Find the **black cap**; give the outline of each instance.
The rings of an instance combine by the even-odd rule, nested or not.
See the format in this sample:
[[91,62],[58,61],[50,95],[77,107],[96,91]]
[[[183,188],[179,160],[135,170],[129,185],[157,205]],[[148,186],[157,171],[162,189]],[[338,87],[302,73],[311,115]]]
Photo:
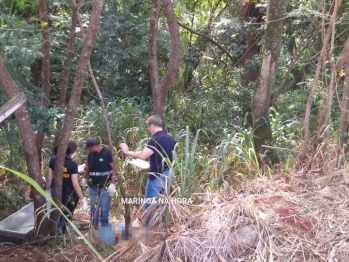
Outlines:
[[99,145],[99,142],[93,137],[89,137],[86,141],[86,143],[84,147],[83,148],[83,149],[87,149],[96,145]]

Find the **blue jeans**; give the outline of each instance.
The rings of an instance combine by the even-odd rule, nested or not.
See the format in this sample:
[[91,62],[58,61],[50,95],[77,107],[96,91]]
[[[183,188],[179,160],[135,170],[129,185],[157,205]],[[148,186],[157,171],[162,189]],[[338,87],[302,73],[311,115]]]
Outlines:
[[[150,198],[154,198],[161,194],[164,195],[167,190],[164,188],[168,189],[169,187],[171,175],[169,170],[167,170],[161,175],[160,176],[162,177],[158,177],[152,180],[148,179],[147,182],[145,190],[145,197],[146,199]],[[151,201],[147,201],[144,205],[144,211],[146,211],[149,207],[151,203],[149,202]],[[150,221],[152,217],[152,215],[150,215],[146,221],[144,226],[148,226]]]
[[[72,217],[77,205],[79,201],[79,199],[77,195],[74,190],[75,189],[64,187],[62,190],[62,203],[63,203],[65,207],[63,210],[63,212],[67,218],[67,219],[72,220],[73,217]],[[66,230],[66,224],[68,223],[65,218],[62,215],[58,223],[58,232],[62,234],[65,234]]]
[[66,230],[66,223],[67,223],[64,218],[65,217],[61,216],[58,222],[58,234],[63,234],[61,235],[65,234]]
[[92,225],[97,229],[98,227],[99,222],[101,222],[101,227],[105,227],[109,226],[109,222],[108,222],[110,206],[111,201],[111,197],[107,191],[102,189],[97,190],[97,189],[89,187],[89,191],[91,207],[91,217],[90,217]]

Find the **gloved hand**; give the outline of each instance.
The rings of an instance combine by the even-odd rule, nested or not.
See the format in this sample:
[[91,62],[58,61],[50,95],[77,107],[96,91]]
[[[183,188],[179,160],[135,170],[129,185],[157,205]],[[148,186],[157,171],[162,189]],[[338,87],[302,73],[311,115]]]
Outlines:
[[82,185],[85,189],[86,188],[88,187],[87,183],[87,179],[85,178],[83,178],[82,181]]
[[115,184],[113,184],[111,183],[108,188],[107,190],[110,196],[111,196],[116,193],[116,191]]
[[88,210],[88,206],[85,196],[82,200],[82,209],[83,211],[87,211]]

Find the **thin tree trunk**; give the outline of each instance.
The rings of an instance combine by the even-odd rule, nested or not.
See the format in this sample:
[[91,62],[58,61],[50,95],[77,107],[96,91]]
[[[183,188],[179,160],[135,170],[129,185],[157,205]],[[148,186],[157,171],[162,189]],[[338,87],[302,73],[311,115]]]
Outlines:
[[315,137],[313,146],[315,150],[324,140],[327,136],[326,134],[326,130],[329,124],[329,121],[330,117],[334,94],[337,82],[335,67],[331,62],[331,75],[330,82],[327,86],[326,91],[324,95],[323,100],[318,112],[318,120],[316,137]]
[[271,93],[273,87],[278,59],[282,44],[283,23],[285,14],[286,14],[287,2],[278,0],[270,0],[267,8],[267,12],[270,13],[270,17],[267,17],[266,42],[263,53],[261,70],[260,85],[255,90],[252,103],[252,115],[255,139],[254,140],[255,148],[257,152],[261,152],[261,146],[272,138],[269,119],[269,113]]
[[74,52],[74,45],[76,37],[76,33],[77,15],[76,13],[77,9],[76,5],[74,5],[73,10],[71,24],[70,32],[68,40],[67,51],[67,57],[64,64],[64,73],[60,94],[59,107],[64,108],[66,103],[67,93],[67,91],[69,83],[71,71],[72,60]]
[[[73,8],[73,9],[70,32],[68,40],[67,51],[67,57],[64,64],[64,73],[60,94],[59,107],[63,108],[64,109],[66,104],[67,96],[67,92],[70,79],[71,71],[72,60],[74,53],[74,45],[76,37],[76,32],[77,17],[76,13],[77,9],[76,3]],[[56,146],[59,142],[61,133],[60,133],[56,135],[54,143]],[[62,122],[58,122],[57,125],[57,129],[60,130],[63,124]]]
[[[190,33],[188,39],[189,45],[187,49],[187,54],[191,57],[190,61],[184,61],[183,84],[183,92],[188,92],[191,88],[191,83],[194,75],[194,71],[198,68],[202,60],[202,52],[207,48],[208,42],[201,38],[197,39],[197,41],[193,43],[193,34],[199,34],[186,26],[186,28]],[[231,5],[228,2],[222,9],[218,6],[222,3],[219,1],[208,11],[210,14],[205,27],[200,34],[211,42],[213,41],[215,45],[219,48],[228,56],[233,59],[229,52],[222,46],[212,39],[206,36],[205,33],[209,31],[213,22],[218,17]],[[198,0],[193,1],[195,2],[189,3],[193,5],[187,9],[191,14],[195,14],[197,4],[200,3]],[[193,28],[195,19],[195,15],[191,16],[190,26]],[[219,8],[218,15],[214,16],[214,15]],[[177,22],[179,26],[185,26],[178,22]]]
[[164,79],[160,82],[159,78],[157,60],[157,37],[158,23],[160,12],[159,0],[151,0],[152,5],[151,10],[150,25],[148,50],[149,56],[149,67],[153,98],[153,108],[154,114],[156,114],[163,118],[163,107],[168,90],[174,82],[179,69],[181,55],[180,54],[180,37],[179,30],[172,4],[170,0],[162,0],[164,13],[166,18],[169,29],[171,41],[171,48],[172,48],[170,60]]
[[306,156],[309,148],[310,140],[310,115],[313,98],[316,88],[318,84],[321,68],[323,64],[326,54],[328,43],[332,33],[333,26],[335,22],[338,10],[338,6],[341,4],[341,0],[338,1],[340,2],[336,1],[336,7],[334,10],[329,27],[328,28],[324,37],[323,44],[318,60],[317,66],[315,71],[314,78],[309,93],[308,100],[306,106],[304,121],[304,144],[303,149],[299,157],[299,162],[297,166],[302,166],[302,163],[306,160]]
[[[50,49],[49,28],[48,11],[47,4],[46,0],[39,0],[39,18],[41,22],[42,50],[42,83],[41,81],[42,87],[42,91],[46,97],[41,98],[41,103],[45,108],[49,108],[50,86]],[[40,164],[41,166],[41,151],[44,139],[44,132],[39,129],[36,136],[36,146],[39,156]]]
[[[93,6],[90,18],[89,25],[81,54],[80,53],[78,64],[73,86],[61,135],[61,138],[58,146],[57,159],[55,165],[54,175],[55,175],[54,191],[53,196],[56,200],[61,201],[62,195],[62,182],[61,169],[63,171],[65,154],[67,147],[67,145],[70,139],[74,123],[74,119],[79,105],[81,93],[92,49],[97,35],[101,13],[103,12],[104,0],[95,0]],[[50,220],[50,228],[52,236],[56,234],[58,220],[60,216],[59,212],[54,211],[51,216],[52,222]]]
[[[300,40],[298,46],[304,45],[303,46],[295,49],[292,53],[290,63],[289,63],[287,72],[284,76],[279,86],[273,94],[271,100],[271,106],[273,106],[276,100],[279,96],[281,92],[284,88],[287,80],[298,59],[308,47],[308,46],[312,39],[314,39],[318,33],[319,27],[315,29],[313,34],[310,37],[308,33],[313,29],[315,25],[312,23],[308,28],[301,39]],[[290,90],[294,89],[297,84],[302,78],[302,76],[300,72],[294,72],[293,74],[295,75],[293,80],[291,81],[290,86]]]
[[[259,43],[261,39],[261,34],[257,33],[257,28],[260,28],[262,24],[262,19],[263,15],[261,11],[261,7],[257,7],[256,3],[252,1],[242,2],[241,10],[243,14],[244,21],[248,23],[252,20],[254,22],[253,29],[248,30],[247,35],[247,44],[245,53],[243,57],[243,64],[244,72],[242,75],[241,79],[246,90],[251,84],[255,90],[257,82],[259,76],[260,68],[253,64],[253,58],[258,54],[260,54],[260,47]],[[253,122],[251,114],[251,105],[246,105],[242,110],[242,115],[243,119],[247,112],[247,123],[251,126],[253,126]]]
[[261,11],[261,7],[257,7],[256,3],[252,1],[242,2],[241,10],[243,14],[243,20],[248,23],[252,21],[256,24],[252,26],[256,29],[248,30],[247,35],[247,42],[246,51],[243,57],[243,61],[245,70],[246,71],[242,78],[245,87],[249,87],[248,86],[250,82],[255,82],[258,78],[258,69],[251,67],[250,62],[255,55],[260,53],[260,46],[258,45],[261,39],[261,35],[253,31],[257,31],[257,28],[260,28],[262,24],[262,19],[263,15]]
[[152,89],[153,109],[155,114],[162,114],[163,111],[161,103],[162,99],[161,100],[160,84],[158,68],[157,55],[157,46],[158,26],[158,22],[160,14],[160,5],[159,0],[151,0],[150,28],[149,29],[148,53],[149,63],[149,70]]
[[340,149],[343,153],[347,152],[348,148],[347,149],[348,135],[348,123],[349,101],[349,63],[348,59],[349,53],[349,38],[348,38],[341,57],[339,61],[340,61],[341,65],[340,64],[339,66],[337,61],[338,68],[337,66],[338,71],[341,71],[343,65],[342,61],[345,60],[345,75],[343,87],[342,99],[341,103],[340,120],[339,126],[340,132]]
[[236,61],[230,53],[229,51],[216,41],[210,37],[203,33],[197,32],[194,30],[190,28],[179,22],[177,22],[178,25],[189,31],[194,34],[195,34],[204,38],[210,42],[218,48],[220,49],[220,51],[226,55],[232,63],[235,63]]
[[[331,43],[330,47],[327,51],[327,59],[329,60],[329,64],[331,68],[331,74],[330,83],[327,85],[325,94],[324,94],[321,106],[319,107],[318,116],[317,131],[316,136],[314,142],[314,149],[318,148],[318,146],[323,142],[326,137],[326,130],[329,124],[333,99],[337,81],[336,76],[336,68],[335,64],[331,62],[331,59],[334,47],[335,33],[335,23],[332,23],[331,38]],[[339,9],[341,2],[337,0],[334,7],[336,11]]]
[[[117,169],[118,168],[117,161],[114,150],[113,151],[114,144],[112,139],[110,127],[105,107],[104,99],[100,90],[93,72],[90,61],[88,63],[88,71],[92,80],[92,82],[94,86],[99,99],[102,110],[102,113],[106,128],[108,139],[109,146],[111,150],[113,157],[113,161],[116,173],[117,179],[118,184],[120,188],[121,194],[124,200],[128,199],[127,198],[125,187],[123,185],[122,179]],[[125,217],[126,231],[126,235],[130,235],[128,234],[129,226],[131,221],[129,204],[125,200]],[[86,38],[78,10],[77,8],[76,10],[76,14],[77,20],[84,40]],[[76,4],[75,0],[73,0],[74,5],[76,8]]]
[[[32,149],[36,149],[35,137],[33,128],[31,122],[31,120],[26,104],[25,103],[14,112],[19,128],[21,137],[23,142],[25,153],[25,157],[27,165],[28,171],[28,175],[33,179],[40,185],[43,186],[43,182],[39,162],[37,151]],[[1,57],[0,58],[0,85],[3,89],[10,100],[12,98],[21,92],[20,91],[10,75]],[[48,223],[47,218],[43,220],[44,212],[37,212],[35,218],[35,226],[36,232],[40,235],[48,235]],[[33,187],[31,187],[31,198],[33,199],[35,212],[40,208],[43,207],[46,202],[44,197]]]
[[48,11],[47,4],[46,0],[40,0],[39,3],[39,18],[41,22],[42,49],[42,90],[45,96],[46,97],[43,97],[41,101],[42,105],[48,108],[49,104],[50,86],[50,45],[49,32],[49,28]]

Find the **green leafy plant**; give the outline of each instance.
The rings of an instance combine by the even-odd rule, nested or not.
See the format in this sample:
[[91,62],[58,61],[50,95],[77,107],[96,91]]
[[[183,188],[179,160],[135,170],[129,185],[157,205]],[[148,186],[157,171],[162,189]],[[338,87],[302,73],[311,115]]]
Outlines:
[[201,161],[197,161],[198,159],[197,151],[198,147],[198,140],[200,132],[201,131],[205,133],[206,132],[202,130],[198,130],[191,145],[190,144],[190,135],[189,128],[187,125],[186,129],[179,134],[179,138],[181,137],[185,137],[185,141],[184,146],[180,143],[177,144],[175,149],[173,152],[173,157],[172,168],[174,176],[174,182],[177,188],[176,195],[179,197],[190,197],[192,193],[197,192],[198,190],[199,183],[198,183],[200,179],[198,174],[197,165]]

